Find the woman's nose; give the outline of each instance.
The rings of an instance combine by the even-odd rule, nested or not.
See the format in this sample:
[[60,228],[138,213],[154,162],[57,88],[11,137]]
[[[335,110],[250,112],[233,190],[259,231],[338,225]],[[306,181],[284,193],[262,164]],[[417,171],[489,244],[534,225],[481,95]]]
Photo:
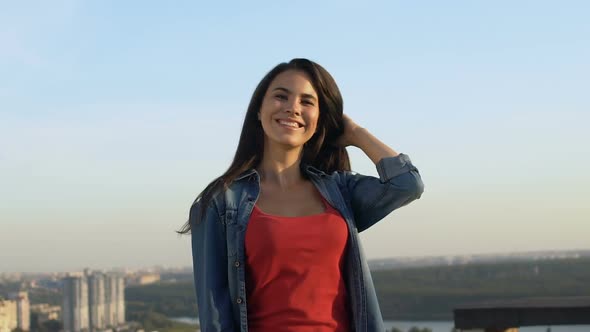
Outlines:
[[294,114],[295,115],[300,115],[300,106],[299,102],[295,100],[291,100],[286,106],[285,104],[285,112]]

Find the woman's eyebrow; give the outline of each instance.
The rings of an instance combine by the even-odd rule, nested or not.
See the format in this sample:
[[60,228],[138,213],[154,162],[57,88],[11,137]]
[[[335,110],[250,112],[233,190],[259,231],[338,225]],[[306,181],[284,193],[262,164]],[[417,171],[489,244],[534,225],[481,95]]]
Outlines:
[[[275,90],[283,91],[289,94],[293,93],[288,89],[284,87],[277,87],[272,90],[273,91],[277,91]],[[301,94],[302,97],[316,100],[318,99],[314,96],[310,94],[302,93],[304,94]]]

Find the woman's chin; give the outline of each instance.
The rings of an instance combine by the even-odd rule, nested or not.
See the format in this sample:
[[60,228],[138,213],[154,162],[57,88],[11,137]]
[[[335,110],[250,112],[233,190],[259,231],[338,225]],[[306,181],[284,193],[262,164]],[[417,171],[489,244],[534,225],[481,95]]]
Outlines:
[[302,148],[304,143],[303,141],[297,140],[281,139],[283,140],[279,140],[273,141],[273,144],[284,149],[290,149],[288,150]]
[[302,145],[306,142],[301,138],[303,137],[297,137],[294,135],[278,135],[272,138],[269,138],[272,144],[276,144],[281,146],[292,147],[292,148],[297,147],[304,146]]

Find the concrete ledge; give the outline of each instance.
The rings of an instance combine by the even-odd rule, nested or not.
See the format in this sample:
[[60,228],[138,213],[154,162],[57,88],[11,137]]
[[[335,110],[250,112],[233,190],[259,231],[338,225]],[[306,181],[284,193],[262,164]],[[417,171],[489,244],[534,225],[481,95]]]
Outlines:
[[579,325],[590,324],[590,296],[581,296],[579,297],[535,298],[530,298],[501,301],[494,301],[464,305],[453,310],[455,327],[461,330],[476,329],[482,329],[488,331],[497,330],[501,331],[524,326],[551,325]]

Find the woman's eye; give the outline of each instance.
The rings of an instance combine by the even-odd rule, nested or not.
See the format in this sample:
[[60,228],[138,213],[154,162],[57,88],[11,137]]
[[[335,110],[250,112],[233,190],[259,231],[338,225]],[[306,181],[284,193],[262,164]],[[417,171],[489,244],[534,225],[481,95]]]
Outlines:
[[312,101],[308,100],[303,100],[302,103],[309,106],[313,106],[314,104]]
[[277,95],[275,96],[277,99],[286,100],[287,98],[287,96],[283,95]]

